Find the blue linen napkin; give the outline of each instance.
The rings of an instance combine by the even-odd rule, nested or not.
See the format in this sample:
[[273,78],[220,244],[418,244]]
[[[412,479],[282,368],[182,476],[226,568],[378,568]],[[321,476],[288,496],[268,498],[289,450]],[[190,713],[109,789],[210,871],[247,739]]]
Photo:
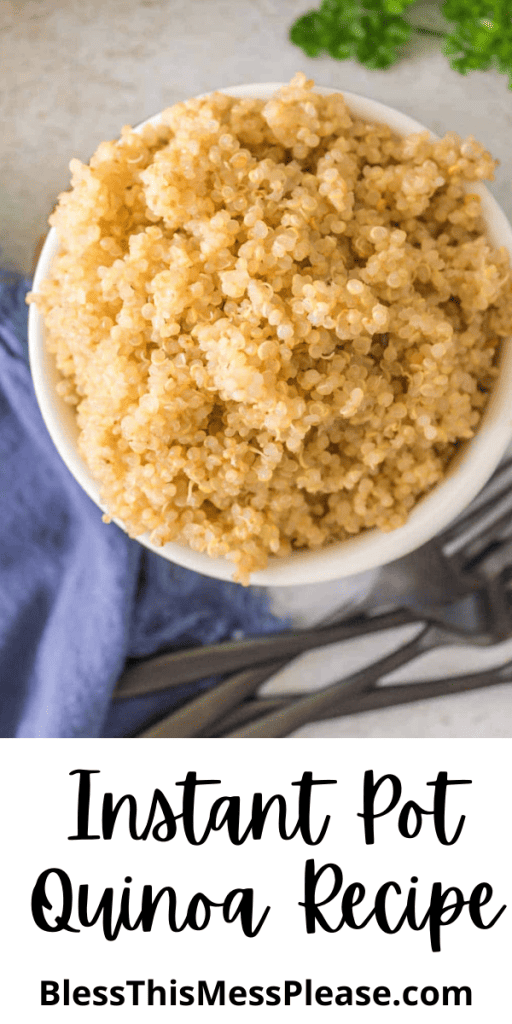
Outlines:
[[207,578],[172,564],[127,537],[115,524],[104,525],[99,510],[81,489],[62,462],[46,430],[36,402],[28,365],[26,292],[30,282],[12,274],[0,273],[0,464],[3,484],[0,489],[0,735],[4,737],[71,737],[124,736],[134,731],[152,716],[162,713],[215,682],[211,679],[173,689],[152,697],[111,702],[111,693],[127,659],[148,656],[171,646],[187,646],[277,630],[285,624],[271,614],[265,592]]

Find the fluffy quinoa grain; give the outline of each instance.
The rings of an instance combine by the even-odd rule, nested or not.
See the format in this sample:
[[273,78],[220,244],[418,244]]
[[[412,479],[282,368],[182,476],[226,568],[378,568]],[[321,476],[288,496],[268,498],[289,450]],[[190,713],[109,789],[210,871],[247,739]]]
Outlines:
[[62,376],[58,392],[76,408],[81,453],[98,482],[109,517],[118,517],[134,538],[148,531],[155,545],[175,541],[234,562],[236,580],[244,583],[273,556],[326,545],[373,527],[386,531],[402,526],[415,503],[441,479],[459,441],[473,437],[495,375],[499,341],[512,333],[512,284],[507,252],[493,249],[484,234],[479,197],[468,192],[466,182],[493,178],[495,163],[479,143],[450,133],[435,143],[423,132],[400,139],[386,125],[370,124],[351,114],[341,95],[319,96],[301,73],[268,101],[232,98],[218,93],[166,109],[160,125],[137,132],[125,126],[118,141],[102,143],[88,165],[72,160],[72,190],[62,195],[50,222],[58,233],[61,251],[39,293],[30,295],[45,316],[48,344]]

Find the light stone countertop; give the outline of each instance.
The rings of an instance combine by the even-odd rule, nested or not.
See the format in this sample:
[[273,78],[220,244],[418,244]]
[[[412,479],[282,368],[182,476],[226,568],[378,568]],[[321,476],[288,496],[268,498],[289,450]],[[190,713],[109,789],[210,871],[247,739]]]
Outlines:
[[[0,64],[2,68],[0,166],[0,264],[30,273],[36,242],[46,230],[46,219],[58,193],[69,185],[68,162],[74,156],[87,160],[102,139],[117,137],[121,125],[137,123],[177,101],[222,87],[257,81],[286,81],[299,69],[322,85],[357,92],[398,108],[441,135],[448,130],[475,135],[501,162],[490,189],[508,216],[512,218],[512,93],[505,77],[491,72],[463,77],[451,70],[436,41],[417,37],[400,64],[385,72],[370,72],[351,61],[338,63],[329,58],[309,59],[288,41],[288,28],[297,16],[317,4],[317,0],[107,0],[4,0],[0,6]],[[458,736],[510,737],[512,733],[512,686],[506,686],[309,726],[299,736],[453,737]],[[373,577],[318,587],[282,590],[274,596],[282,610],[292,609],[303,622],[311,617],[311,611],[350,598],[372,584]],[[281,691],[330,681],[340,676],[340,649],[336,648],[298,661],[292,675],[285,673],[266,688]],[[457,653],[457,671],[472,671],[485,653],[462,649]],[[436,672],[454,671],[451,652],[437,655]],[[357,645],[342,661],[356,667],[362,659]],[[500,652],[512,657],[512,641]],[[377,654],[385,653],[382,638]]]

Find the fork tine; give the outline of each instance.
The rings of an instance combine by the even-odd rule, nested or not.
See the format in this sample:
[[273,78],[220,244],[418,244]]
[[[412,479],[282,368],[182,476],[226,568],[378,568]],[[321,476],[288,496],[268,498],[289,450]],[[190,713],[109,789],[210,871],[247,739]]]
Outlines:
[[[428,567],[427,576],[432,568],[432,560],[437,554],[443,577],[443,597],[446,602],[446,587],[457,596],[457,581],[461,593],[468,593],[467,555],[473,558],[477,541],[479,551],[498,525],[504,529],[507,524],[512,530],[512,517],[508,507],[512,505],[512,457],[501,464],[485,488],[458,519],[424,548]],[[260,653],[259,662],[272,658],[271,636],[259,640],[254,639],[233,645],[224,645],[223,658],[226,653],[226,646],[237,647],[231,653],[236,661],[222,662],[222,666],[214,665],[214,655],[219,654],[218,646],[162,654],[126,669],[118,683],[114,695],[117,699],[166,688],[178,682],[191,681],[213,672],[220,674],[248,664],[242,651],[245,643],[252,662],[256,662],[256,648],[265,648]],[[493,614],[486,616],[486,626],[492,626],[494,612],[499,610],[501,617],[498,621],[501,636],[509,615],[508,607],[503,607],[500,585],[496,584],[487,607]],[[323,620],[322,625],[338,621],[338,610]],[[280,655],[283,637],[280,633],[274,657]],[[413,554],[416,562],[420,556],[421,549]],[[476,575],[474,583],[476,589],[481,582]],[[367,629],[377,628],[375,620]],[[463,561],[459,556],[463,549]]]
[[485,603],[487,612],[488,620],[491,626],[494,637],[498,641],[504,640],[510,636],[510,608],[507,599],[506,592],[500,577],[488,579],[483,592],[482,598]]
[[504,572],[512,554],[510,535],[512,531],[512,458],[506,460],[493,476],[489,483],[471,504],[468,510],[434,540],[435,551],[441,554],[451,575],[459,579],[462,589],[470,583],[480,595],[479,604],[489,631],[498,642],[511,634],[511,611],[505,588]]

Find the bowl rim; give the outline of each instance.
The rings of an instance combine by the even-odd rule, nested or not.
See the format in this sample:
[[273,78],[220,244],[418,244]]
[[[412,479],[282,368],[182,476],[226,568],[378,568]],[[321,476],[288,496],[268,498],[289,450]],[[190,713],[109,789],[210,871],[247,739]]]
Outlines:
[[[251,574],[250,583],[267,587],[300,585],[332,581],[377,568],[408,554],[431,539],[459,514],[476,495],[492,474],[512,439],[512,341],[502,342],[500,373],[474,438],[463,445],[450,464],[445,477],[414,506],[405,525],[387,533],[374,529],[322,548],[295,552],[284,558],[270,556],[267,568]],[[91,500],[104,512],[98,486],[76,448],[77,431],[72,411],[56,393],[54,385],[58,378],[54,358],[46,349],[44,319],[33,302],[29,310],[28,324],[30,365],[37,401],[49,434],[64,463]],[[400,135],[427,131],[432,139],[440,138],[425,126],[397,109],[349,91],[315,85],[314,92],[324,95],[342,93],[352,112],[375,123],[385,123]],[[232,580],[234,563],[226,558],[213,558],[173,541],[159,548],[151,542],[147,533],[136,538],[143,546],[172,562],[207,576],[225,580]],[[496,201],[484,185],[471,182],[471,191],[480,194],[487,232],[493,245],[505,246],[512,256],[512,227]],[[52,226],[43,245],[34,275],[32,290],[36,294],[59,249],[56,230]],[[236,97],[268,98],[286,83],[274,82],[225,87],[215,91]],[[158,124],[163,116],[161,111],[133,127],[140,132],[147,124]],[[204,93],[194,98],[204,98],[212,93]],[[123,528],[122,522],[114,517],[116,524]]]

